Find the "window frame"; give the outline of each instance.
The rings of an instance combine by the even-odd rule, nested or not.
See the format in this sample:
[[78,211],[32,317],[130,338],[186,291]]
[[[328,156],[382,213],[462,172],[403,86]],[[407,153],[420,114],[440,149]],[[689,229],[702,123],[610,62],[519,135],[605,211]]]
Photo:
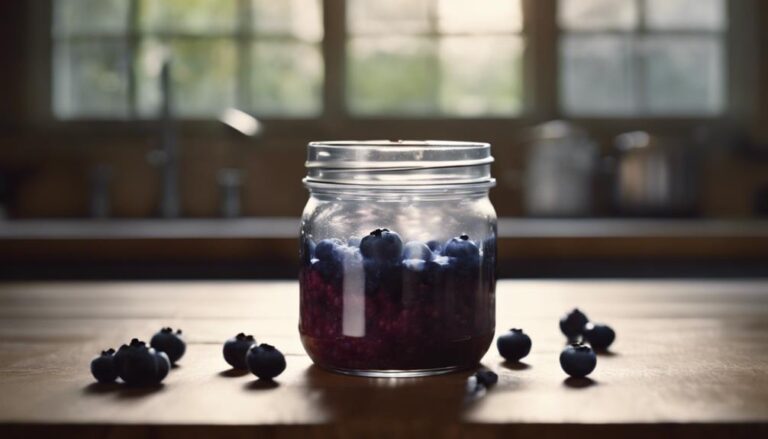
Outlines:
[[[724,34],[726,92],[724,110],[721,115],[692,117],[683,116],[645,117],[576,117],[563,114],[559,106],[558,45],[561,36],[557,21],[557,0],[522,0],[524,22],[522,35],[525,45],[523,53],[524,109],[520,116],[459,118],[453,117],[419,117],[355,116],[346,111],[346,13],[345,0],[324,0],[322,9],[324,36],[320,46],[324,61],[324,78],[322,86],[322,112],[316,117],[266,117],[260,118],[266,128],[264,140],[321,139],[343,135],[348,138],[388,138],[394,136],[420,138],[472,138],[499,141],[520,141],[520,129],[548,120],[566,118],[600,135],[611,135],[623,131],[641,128],[669,132],[687,132],[693,127],[703,124],[749,130],[747,124],[759,119],[758,110],[760,106],[758,94],[750,91],[748,85],[757,83],[759,56],[758,38],[760,25],[754,17],[758,0],[727,0],[728,24]],[[27,120],[32,128],[50,132],[89,135],[96,134],[143,138],[156,131],[157,122],[153,120],[56,119],[53,114],[52,95],[52,0],[28,2],[29,53],[35,54],[30,60],[30,78],[26,92],[30,102]],[[183,134],[218,136],[226,132],[221,123],[210,119],[192,118],[177,121]]]

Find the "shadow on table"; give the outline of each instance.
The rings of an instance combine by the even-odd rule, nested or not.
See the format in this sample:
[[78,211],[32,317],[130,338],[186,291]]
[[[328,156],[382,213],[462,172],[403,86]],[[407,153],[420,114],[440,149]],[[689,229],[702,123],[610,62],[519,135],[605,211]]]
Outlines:
[[598,385],[598,382],[592,379],[587,377],[580,378],[572,377],[564,379],[563,384],[564,386],[575,389],[581,389],[590,387]]
[[596,355],[597,355],[601,357],[616,357],[620,355],[620,354],[614,351],[608,350],[595,350]]
[[83,393],[87,395],[99,395],[103,394],[114,393],[120,390],[121,384],[115,383],[106,383],[94,382],[82,388]]
[[84,387],[82,391],[84,395],[102,395],[111,394],[115,395],[119,398],[123,398],[127,399],[134,398],[138,398],[146,396],[162,391],[165,386],[161,383],[157,385],[137,387],[131,386],[121,383],[102,383],[94,382]]
[[518,361],[517,362],[505,361],[499,364],[501,365],[501,366],[508,369],[516,371],[520,371],[530,369],[532,366],[527,363]]
[[218,373],[219,376],[227,378],[232,378],[241,377],[246,375],[249,374],[249,371],[240,369],[230,368],[231,369],[224,370]]
[[150,395],[162,391],[165,387],[164,383],[160,383],[160,384],[152,386],[139,387],[123,386],[116,392],[118,397],[127,399],[138,398]]
[[278,388],[280,385],[277,381],[271,380],[255,379],[255,380],[248,382],[244,387],[249,390],[260,391],[270,390]]

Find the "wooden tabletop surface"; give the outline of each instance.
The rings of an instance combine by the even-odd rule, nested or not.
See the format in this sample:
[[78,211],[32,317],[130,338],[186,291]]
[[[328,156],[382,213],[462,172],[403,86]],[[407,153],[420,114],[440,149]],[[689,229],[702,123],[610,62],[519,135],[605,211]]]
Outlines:
[[[497,332],[512,326],[524,327],[534,340],[531,354],[519,365],[506,365],[493,347],[482,363],[500,374],[500,382],[480,399],[466,400],[464,388],[468,372],[428,378],[374,379],[339,376],[316,368],[304,353],[297,334],[298,286],[295,282],[171,282],[29,283],[0,284],[0,437],[26,437],[33,434],[79,437],[177,437],[180,433],[197,438],[219,433],[231,437],[253,437],[256,432],[271,437],[318,437],[330,432],[344,437],[368,437],[382,433],[403,437],[458,436],[486,437],[584,435],[638,437],[660,434],[667,437],[768,436],[768,281],[500,281],[497,290]],[[89,372],[89,362],[101,349],[118,346],[132,337],[147,338],[162,326],[182,327],[188,342],[187,353],[158,389],[135,389],[95,384]],[[557,361],[564,340],[557,328],[558,315],[577,305],[596,321],[612,324],[618,335],[611,353],[600,356],[591,380],[567,380]],[[286,354],[288,367],[272,386],[256,380],[252,375],[232,373],[220,354],[223,340],[241,331],[253,333],[259,342],[274,344]]]

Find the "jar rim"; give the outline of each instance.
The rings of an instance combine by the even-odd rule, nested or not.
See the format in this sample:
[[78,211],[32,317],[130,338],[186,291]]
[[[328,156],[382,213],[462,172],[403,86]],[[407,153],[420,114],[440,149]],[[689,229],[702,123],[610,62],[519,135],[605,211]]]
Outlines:
[[380,140],[347,140],[325,141],[315,141],[309,142],[309,146],[342,147],[374,147],[378,146],[391,147],[408,147],[431,148],[451,147],[452,148],[460,147],[475,148],[490,148],[490,144],[485,142],[442,140],[390,140],[382,139]]
[[365,140],[361,141],[350,140],[310,142],[307,146],[307,175],[303,182],[308,186],[329,185],[391,187],[409,187],[483,185],[493,186],[494,182],[490,172],[490,165],[494,160],[490,153],[491,144],[482,142],[431,140]]

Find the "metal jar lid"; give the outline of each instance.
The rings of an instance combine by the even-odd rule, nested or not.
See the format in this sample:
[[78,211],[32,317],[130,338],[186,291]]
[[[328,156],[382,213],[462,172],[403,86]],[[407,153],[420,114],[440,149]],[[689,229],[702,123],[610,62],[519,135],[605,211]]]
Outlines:
[[309,187],[321,187],[329,185],[391,187],[471,186],[476,187],[492,187],[496,182],[491,176],[490,168],[493,161],[488,143],[432,140],[422,141],[402,140],[398,141],[374,140],[372,141],[338,141],[312,142],[308,144],[306,165],[307,175],[303,181]]

